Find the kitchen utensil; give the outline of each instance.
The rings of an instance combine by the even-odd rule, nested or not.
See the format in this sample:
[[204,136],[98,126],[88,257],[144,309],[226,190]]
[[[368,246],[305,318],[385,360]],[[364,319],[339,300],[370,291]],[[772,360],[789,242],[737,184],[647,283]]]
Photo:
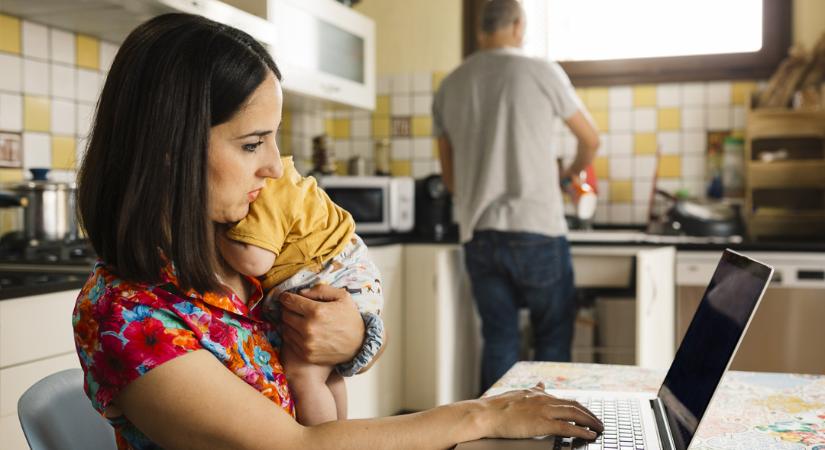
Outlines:
[[33,180],[6,186],[7,192],[0,194],[0,207],[23,207],[24,237],[29,240],[46,241],[72,241],[78,239],[78,230],[76,218],[76,185],[72,183],[53,182],[46,179],[47,169],[32,169]]
[[693,236],[717,236],[724,237],[743,234],[743,227],[739,209],[736,205],[730,205],[718,202],[703,202],[679,198],[661,190],[657,190],[655,194],[669,200],[670,204],[664,216],[659,218],[656,222],[651,222],[649,231],[660,234],[683,234]]
[[367,175],[366,164],[366,160],[361,156],[352,156],[348,161],[348,175],[359,176],[363,176]]

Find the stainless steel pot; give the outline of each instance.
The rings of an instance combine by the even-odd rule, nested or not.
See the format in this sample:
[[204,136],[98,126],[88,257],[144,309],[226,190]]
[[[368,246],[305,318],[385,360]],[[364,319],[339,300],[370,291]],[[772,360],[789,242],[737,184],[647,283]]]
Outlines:
[[11,207],[23,207],[23,232],[27,240],[48,241],[73,241],[78,239],[78,230],[76,216],[76,187],[74,183],[65,183],[42,180],[33,180],[6,187],[7,192],[0,197],[0,206]]

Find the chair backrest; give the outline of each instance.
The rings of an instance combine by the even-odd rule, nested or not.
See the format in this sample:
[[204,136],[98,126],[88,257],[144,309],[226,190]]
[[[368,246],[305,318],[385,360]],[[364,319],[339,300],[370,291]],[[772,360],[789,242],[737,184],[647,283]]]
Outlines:
[[113,428],[94,409],[83,391],[83,374],[81,369],[69,369],[45,377],[29,388],[18,401],[18,416],[26,438],[32,450],[46,450],[59,449],[63,450],[116,449]]

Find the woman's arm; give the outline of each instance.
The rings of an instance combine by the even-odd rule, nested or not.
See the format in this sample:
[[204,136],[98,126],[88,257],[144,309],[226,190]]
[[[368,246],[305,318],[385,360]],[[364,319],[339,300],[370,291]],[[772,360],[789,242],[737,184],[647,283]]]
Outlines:
[[552,397],[544,393],[541,386],[534,389],[513,392],[490,398],[457,403],[414,414],[378,419],[331,422],[315,427],[304,427],[254,389],[235,376],[206,351],[198,350],[165,363],[137,379],[124,388],[112,403],[154,442],[165,448],[232,449],[360,449],[367,448],[398,449],[424,449],[447,448],[460,442],[486,437],[524,437],[549,434],[590,438],[596,436],[580,426],[602,431],[601,423],[577,403]]

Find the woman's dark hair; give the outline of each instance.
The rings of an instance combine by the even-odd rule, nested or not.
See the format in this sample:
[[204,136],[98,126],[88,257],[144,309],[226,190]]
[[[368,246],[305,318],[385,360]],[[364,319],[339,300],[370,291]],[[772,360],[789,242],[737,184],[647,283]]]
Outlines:
[[87,151],[78,175],[78,210],[81,223],[99,257],[124,279],[152,283],[160,281],[162,269],[169,261],[173,261],[181,287],[205,292],[219,288],[216,272],[218,265],[213,225],[208,216],[207,160],[210,128],[230,120],[270,72],[280,81],[280,72],[266,49],[245,32],[195,15],[167,14],[153,18],[132,31],[121,46],[113,62],[100,97]]

